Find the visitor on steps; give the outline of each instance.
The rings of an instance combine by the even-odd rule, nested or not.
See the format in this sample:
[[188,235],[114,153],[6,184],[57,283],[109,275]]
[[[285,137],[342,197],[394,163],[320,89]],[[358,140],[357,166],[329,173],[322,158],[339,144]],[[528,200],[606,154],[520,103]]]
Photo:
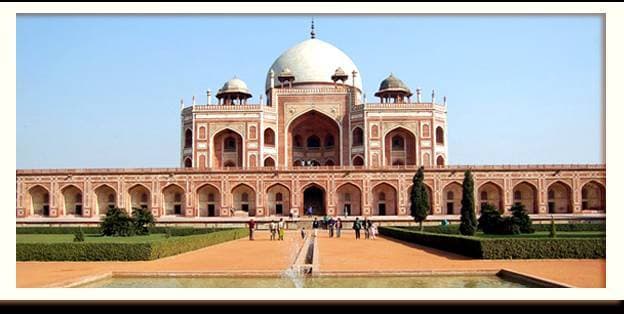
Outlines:
[[278,224],[278,230],[279,240],[284,240],[285,226],[285,222],[284,224],[283,218],[280,218],[280,220]]
[[310,218],[312,216],[313,210],[312,206],[310,205],[307,210],[307,214]]
[[254,240],[254,231],[256,224],[253,218],[251,218],[248,223],[249,229],[249,240]]
[[313,231],[314,233],[313,232],[314,237],[317,237],[319,225],[319,222],[315,216],[313,223],[312,222]]
[[344,208],[343,213],[344,211],[344,217],[347,218],[349,214],[349,209],[347,205],[345,205]]
[[270,232],[271,233],[270,240],[274,240],[276,239],[277,225],[275,221],[272,221],[269,226]]
[[355,235],[356,239],[360,239],[360,231],[362,227],[361,222],[359,219],[359,217],[356,217],[356,220],[354,221],[352,229],[356,230],[355,231]]
[[342,222],[340,218],[337,218],[335,226],[336,232],[336,237],[339,238],[340,238],[342,226]]

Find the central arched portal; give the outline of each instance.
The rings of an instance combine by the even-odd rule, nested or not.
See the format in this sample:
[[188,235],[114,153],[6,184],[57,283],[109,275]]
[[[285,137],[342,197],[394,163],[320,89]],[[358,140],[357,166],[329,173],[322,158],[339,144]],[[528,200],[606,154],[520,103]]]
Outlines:
[[304,211],[307,215],[309,207],[312,207],[312,215],[325,215],[326,211],[325,210],[325,191],[318,186],[312,185],[304,190]]
[[339,126],[336,121],[324,114],[314,110],[312,110],[298,117],[289,124],[288,131],[288,149],[289,163],[295,166],[314,165],[340,165],[341,161],[340,154],[341,143]]

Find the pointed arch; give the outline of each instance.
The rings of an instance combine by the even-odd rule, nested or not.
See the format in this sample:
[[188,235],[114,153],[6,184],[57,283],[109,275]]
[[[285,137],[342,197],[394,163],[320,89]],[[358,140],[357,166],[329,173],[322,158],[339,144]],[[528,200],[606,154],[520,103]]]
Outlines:
[[140,183],[138,183],[131,186],[128,190],[128,197],[126,198],[128,201],[126,207],[126,212],[131,213],[133,208],[139,208],[151,210],[151,190],[147,187]]
[[462,184],[456,181],[453,181],[444,186],[442,191],[443,195],[442,213],[449,215],[457,215],[461,213],[462,204],[461,204],[463,192],[463,188]]
[[176,183],[170,183],[161,189],[161,191],[163,202],[163,206],[164,214],[172,216],[174,215],[179,216],[184,216],[186,207],[186,193],[184,188]]
[[599,211],[606,211],[606,191],[605,186],[601,183],[595,180],[591,180],[583,184],[581,191],[582,210]]
[[355,184],[350,182],[346,182],[339,185],[336,190],[336,193],[334,193],[337,213],[337,215],[352,216],[357,216],[362,215],[362,190],[359,186]]
[[398,195],[396,187],[388,183],[379,183],[373,187],[372,191],[373,195],[373,204],[372,215],[378,216],[394,215],[398,215]]
[[493,181],[486,181],[481,183],[478,187],[477,192],[478,201],[477,205],[479,209],[478,212],[480,213],[481,208],[486,204],[496,207],[502,214],[505,211],[504,206],[503,187],[497,183]]
[[245,148],[244,137],[241,133],[231,128],[224,128],[218,129],[211,138],[211,142],[212,166],[217,168],[230,167],[243,167],[244,163]]
[[520,204],[524,205],[525,210],[529,213],[539,213],[538,198],[538,190],[536,185],[527,181],[522,181],[515,184],[512,190],[513,198],[513,204]]
[[117,207],[117,192],[115,188],[108,184],[104,183],[99,185],[93,189],[94,211],[94,215],[106,215],[109,209]]
[[560,180],[549,183],[547,187],[548,211],[550,213],[573,213],[572,189],[568,183]]
[[195,192],[196,194],[197,205],[196,207],[198,210],[197,214],[201,217],[207,217],[220,216],[221,202],[221,193],[218,187],[210,183],[204,183],[197,188]]
[[416,165],[416,137],[415,133],[401,126],[397,126],[385,132],[384,139],[384,152],[386,161],[386,165]]
[[270,185],[266,190],[268,215],[285,216],[289,214],[291,209],[291,192],[290,188],[285,185],[281,183],[275,183]]
[[77,185],[72,184],[68,184],[61,189],[62,199],[61,198],[62,207],[65,215],[83,216],[83,203],[84,199],[83,192]]
[[27,201],[28,211],[28,215],[48,217],[50,216],[50,194],[49,190],[45,187],[41,185],[37,184],[29,188],[27,193],[28,195]]
[[248,214],[250,216],[256,216],[256,190],[252,187],[244,183],[240,183],[231,189],[233,209],[235,211]]

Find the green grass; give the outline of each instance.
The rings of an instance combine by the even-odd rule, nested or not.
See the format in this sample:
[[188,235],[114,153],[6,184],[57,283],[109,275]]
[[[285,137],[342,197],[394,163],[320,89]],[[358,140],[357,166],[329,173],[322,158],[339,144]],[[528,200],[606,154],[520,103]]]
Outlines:
[[[505,235],[485,234],[481,232],[477,232],[474,236],[481,238],[495,239],[500,238],[508,239],[519,238],[549,238],[549,232],[542,231],[529,234]],[[605,238],[607,233],[603,232],[581,231],[583,232],[557,232],[556,238]]]
[[[89,234],[85,234],[85,243],[141,243],[150,242],[165,238],[165,234],[154,234],[143,236],[119,237],[112,237]],[[73,234],[17,234],[16,237],[17,243],[62,243],[73,242],[74,236]]]

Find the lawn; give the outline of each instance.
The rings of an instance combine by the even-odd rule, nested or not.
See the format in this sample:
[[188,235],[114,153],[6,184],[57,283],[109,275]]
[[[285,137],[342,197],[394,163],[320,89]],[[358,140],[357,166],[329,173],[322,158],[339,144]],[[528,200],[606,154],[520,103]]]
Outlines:
[[[143,243],[166,238],[164,234],[154,234],[143,236],[119,237],[112,237],[90,234],[85,234],[84,238],[86,243]],[[16,243],[60,243],[73,242],[74,236],[73,234],[16,234]]]

